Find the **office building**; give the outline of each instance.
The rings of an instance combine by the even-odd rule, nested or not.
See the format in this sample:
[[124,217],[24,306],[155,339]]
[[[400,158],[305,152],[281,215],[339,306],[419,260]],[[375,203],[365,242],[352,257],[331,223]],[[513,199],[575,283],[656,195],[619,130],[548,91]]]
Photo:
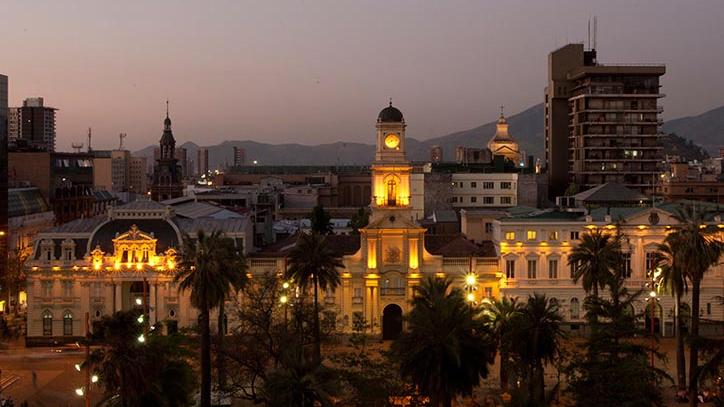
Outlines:
[[209,155],[208,148],[204,147],[199,147],[197,151],[197,175],[200,176],[208,173],[209,169]]
[[234,166],[236,167],[245,165],[246,154],[245,153],[245,149],[240,147],[233,147]]
[[25,99],[22,107],[17,107],[9,109],[8,141],[11,148],[21,150],[42,151],[55,152],[56,127],[56,109],[44,105],[44,99],[41,97]]
[[[7,155],[8,137],[8,77],[4,75],[0,74],[0,253],[5,253],[7,248],[8,230],[8,159]],[[0,262],[0,275],[4,275],[6,264],[4,260]]]
[[545,92],[544,121],[545,149],[545,161],[549,179],[549,192],[552,197],[561,196],[569,185],[573,185],[580,191],[605,183],[620,183],[646,194],[652,194],[662,154],[660,107],[657,100],[663,96],[660,91],[659,79],[665,72],[665,66],[649,64],[610,65],[598,63],[596,49],[584,50],[583,44],[569,44],[549,54],[548,65],[548,82]]
[[438,145],[433,145],[430,149],[430,161],[433,163],[438,163],[443,161],[443,150],[442,146]]

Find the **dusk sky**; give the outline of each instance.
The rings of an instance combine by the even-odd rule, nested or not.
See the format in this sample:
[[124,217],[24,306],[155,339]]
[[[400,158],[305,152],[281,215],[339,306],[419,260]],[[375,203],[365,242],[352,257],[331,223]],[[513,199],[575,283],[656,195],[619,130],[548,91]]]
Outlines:
[[0,72],[9,76],[11,106],[19,105],[25,97],[44,96],[47,105],[58,108],[58,150],[69,150],[71,142],[84,142],[88,126],[93,128],[95,149],[116,148],[120,131],[127,133],[126,146],[135,150],[159,142],[167,97],[170,101],[176,143],[193,141],[201,145],[246,139],[272,143],[295,142],[306,144],[340,141],[374,142],[374,118],[390,97],[406,116],[409,137],[424,139],[470,128],[495,119],[502,104],[510,115],[543,101],[548,52],[569,42],[585,41],[588,18],[598,15],[598,60],[605,63],[666,63],[668,73],[662,78],[664,119],[696,114],[724,104],[724,0],[670,1],[336,1],[55,1],[2,1]]

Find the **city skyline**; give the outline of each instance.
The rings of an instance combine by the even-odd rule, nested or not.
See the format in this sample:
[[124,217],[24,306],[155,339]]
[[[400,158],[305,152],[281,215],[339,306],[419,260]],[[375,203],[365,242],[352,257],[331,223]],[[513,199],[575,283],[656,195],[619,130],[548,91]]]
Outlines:
[[93,3],[45,4],[42,14],[18,1],[5,6],[16,17],[7,25],[8,53],[17,56],[3,64],[4,73],[9,76],[10,106],[19,106],[24,98],[42,96],[48,106],[58,108],[58,150],[69,150],[72,142],[86,142],[87,127],[92,127],[94,148],[115,148],[120,132],[129,134],[126,144],[133,151],[156,143],[161,134],[166,100],[170,98],[175,137],[180,145],[189,140],[205,146],[232,139],[277,143],[292,142],[311,144],[339,141],[373,142],[374,132],[370,123],[389,97],[406,112],[409,137],[425,139],[473,127],[496,119],[501,103],[510,115],[542,102],[547,54],[569,42],[586,41],[587,20],[598,15],[597,47],[601,63],[666,63],[667,75],[662,79],[664,119],[697,114],[718,106],[724,83],[715,79],[724,58],[716,49],[716,24],[724,15],[724,7],[712,0],[680,8],[680,2],[644,2],[626,6],[628,13],[620,13],[617,5],[571,2],[528,4],[522,2],[466,4],[460,3],[369,3],[359,4],[317,3],[296,6],[258,3],[225,3],[210,7],[166,2],[99,6]]

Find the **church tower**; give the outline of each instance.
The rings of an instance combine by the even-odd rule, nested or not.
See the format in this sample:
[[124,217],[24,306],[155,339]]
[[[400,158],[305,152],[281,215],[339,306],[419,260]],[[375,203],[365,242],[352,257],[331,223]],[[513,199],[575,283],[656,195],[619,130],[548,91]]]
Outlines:
[[169,115],[167,101],[167,114],[164,123],[164,129],[163,134],[160,140],[160,149],[159,158],[154,168],[154,181],[151,190],[151,198],[156,201],[160,201],[180,197],[183,195],[183,186],[181,176],[181,168],[175,156],[175,140],[172,133],[171,122]]
[[400,218],[410,219],[410,200],[411,196],[410,179],[412,168],[406,156],[405,130],[406,126],[402,112],[390,104],[379,113],[376,124],[376,149],[375,160],[372,165],[372,183],[373,191],[371,204],[373,209],[371,222],[380,217],[395,214]]
[[496,125],[496,132],[495,134],[488,143],[488,148],[490,149],[493,156],[500,155],[505,157],[517,165],[521,159],[518,142],[509,134],[509,125],[503,113],[502,106],[501,107],[501,113]]

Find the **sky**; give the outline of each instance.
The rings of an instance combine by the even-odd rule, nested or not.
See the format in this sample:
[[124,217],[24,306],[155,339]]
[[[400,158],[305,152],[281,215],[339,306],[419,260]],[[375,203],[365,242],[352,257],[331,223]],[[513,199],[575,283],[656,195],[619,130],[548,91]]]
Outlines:
[[86,142],[87,127],[93,128],[93,148],[118,148],[118,133],[128,133],[124,146],[134,150],[159,142],[168,98],[177,144],[192,140],[200,145],[212,145],[227,140],[312,144],[338,141],[373,142],[376,114],[390,99],[403,111],[408,125],[407,136],[424,139],[470,128],[496,119],[501,104],[510,115],[542,102],[547,72],[547,53],[567,43],[586,41],[588,19],[598,16],[598,60],[604,63],[666,63],[668,73],[662,78],[664,119],[698,114],[724,103],[724,23],[724,0],[660,0],[482,1],[444,0],[215,1],[111,1],[2,0],[0,18],[0,72],[9,76],[9,104],[20,105],[25,97],[43,96],[47,105],[57,108],[57,149],[69,150],[72,142]]

